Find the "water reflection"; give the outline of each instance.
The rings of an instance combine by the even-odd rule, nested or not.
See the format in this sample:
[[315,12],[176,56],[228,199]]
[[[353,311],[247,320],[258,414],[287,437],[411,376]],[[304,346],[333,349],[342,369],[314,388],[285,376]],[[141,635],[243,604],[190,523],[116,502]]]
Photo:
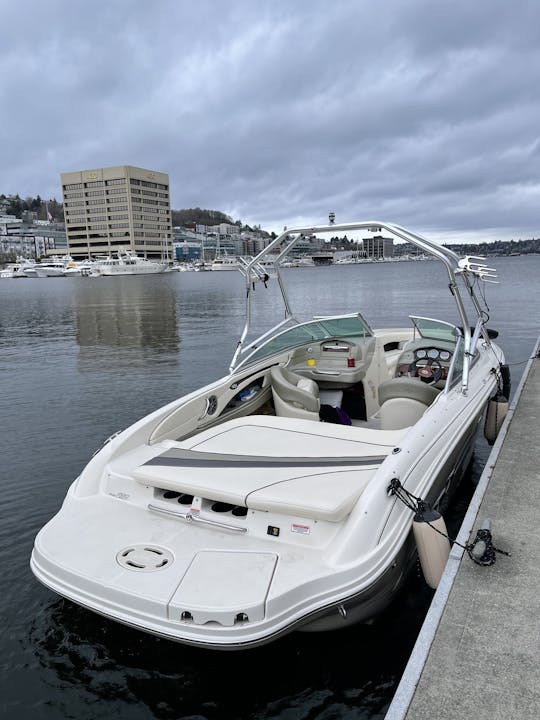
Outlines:
[[76,339],[80,349],[100,347],[104,348],[119,347],[138,348],[151,347],[154,352],[176,352],[179,342],[176,311],[176,295],[172,284],[147,282],[149,278],[89,278],[87,282],[80,282],[73,296],[76,328]]

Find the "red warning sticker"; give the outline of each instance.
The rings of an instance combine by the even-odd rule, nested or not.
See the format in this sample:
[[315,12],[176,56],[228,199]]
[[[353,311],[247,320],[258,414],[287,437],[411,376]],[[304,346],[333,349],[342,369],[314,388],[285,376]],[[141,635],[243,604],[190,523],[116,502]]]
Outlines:
[[298,524],[292,524],[291,527],[291,532],[303,534],[310,534],[310,526]]

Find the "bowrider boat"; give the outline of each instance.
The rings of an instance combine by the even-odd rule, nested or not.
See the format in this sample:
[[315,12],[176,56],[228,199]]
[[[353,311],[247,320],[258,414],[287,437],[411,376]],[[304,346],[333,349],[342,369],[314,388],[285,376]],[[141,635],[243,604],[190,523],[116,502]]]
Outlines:
[[[479,258],[459,258],[454,252],[394,224],[367,222],[288,229],[255,258],[238,258],[246,282],[247,318],[227,376],[165,406],[107,440],[71,486],[60,510],[37,535],[30,563],[36,577],[55,592],[109,618],[162,637],[202,647],[236,649],[263,644],[293,630],[330,630],[372,618],[390,602],[416,558],[412,512],[393,490],[396,486],[436,507],[453,490],[470,459],[475,435],[486,406],[501,384],[503,356],[485,325],[482,294],[475,291],[481,281],[493,282],[494,274]],[[320,315],[305,323],[295,319],[278,269],[303,235],[383,230],[442,261],[456,309],[455,322],[411,315],[410,327],[373,329],[357,310],[341,316]],[[270,331],[251,341],[251,294],[258,280],[268,281],[267,267],[261,263],[271,255],[285,308],[285,319]]]

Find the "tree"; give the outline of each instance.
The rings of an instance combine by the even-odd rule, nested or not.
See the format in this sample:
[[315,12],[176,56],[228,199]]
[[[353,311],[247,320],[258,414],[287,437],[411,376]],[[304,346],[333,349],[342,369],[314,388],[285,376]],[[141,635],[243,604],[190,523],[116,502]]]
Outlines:
[[221,211],[202,209],[198,207],[194,208],[177,210],[173,209],[171,211],[173,225],[178,226],[186,225],[190,224],[215,225],[222,223],[234,224],[232,218]]

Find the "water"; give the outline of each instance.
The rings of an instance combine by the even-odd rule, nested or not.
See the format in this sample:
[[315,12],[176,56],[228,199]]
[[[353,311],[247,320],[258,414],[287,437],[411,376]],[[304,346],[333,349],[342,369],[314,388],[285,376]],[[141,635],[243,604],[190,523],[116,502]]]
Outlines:
[[[36,532],[58,509],[69,485],[106,437],[174,398],[225,374],[244,322],[244,297],[239,273],[176,273],[148,277],[5,280],[0,281],[0,388],[2,447],[2,519],[0,527],[0,566],[2,571],[0,716],[6,720],[85,718],[282,719],[383,718],[433,595],[419,574],[414,574],[394,604],[371,625],[328,634],[293,634],[265,647],[238,653],[221,653],[194,649],[146,635],[100,618],[51,593],[34,579],[27,565]],[[331,267],[284,271],[291,302],[301,316],[361,309],[372,326],[405,325],[409,312],[455,320],[450,295],[439,290],[446,277],[439,264],[432,262]],[[538,283],[540,257],[496,258],[501,284],[487,287],[491,318],[512,369],[514,389],[540,330]],[[480,437],[471,476],[463,484],[447,519],[452,531],[456,531],[489,450]],[[269,313],[281,319],[276,283],[271,281],[268,288],[257,287],[254,305],[254,325]]]

